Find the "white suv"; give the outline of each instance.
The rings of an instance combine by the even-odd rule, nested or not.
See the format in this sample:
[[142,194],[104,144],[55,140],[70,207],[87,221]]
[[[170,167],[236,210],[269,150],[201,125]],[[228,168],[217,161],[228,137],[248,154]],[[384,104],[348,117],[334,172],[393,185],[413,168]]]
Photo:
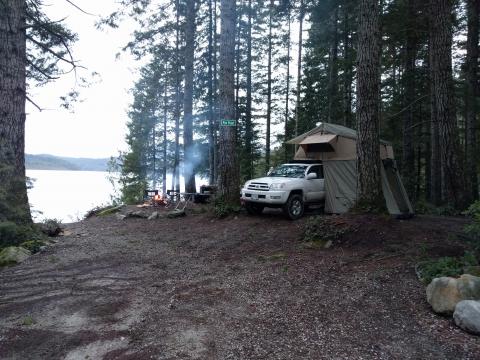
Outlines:
[[293,163],[280,165],[265,177],[247,181],[241,191],[241,199],[250,214],[260,214],[265,207],[282,208],[286,216],[293,220],[300,218],[303,214],[306,205],[311,204],[322,204],[325,200],[325,190],[322,164]]

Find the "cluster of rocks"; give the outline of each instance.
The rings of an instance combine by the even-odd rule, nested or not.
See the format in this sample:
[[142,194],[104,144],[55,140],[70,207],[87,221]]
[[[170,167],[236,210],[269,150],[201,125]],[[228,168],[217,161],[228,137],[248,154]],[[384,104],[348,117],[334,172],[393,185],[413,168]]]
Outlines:
[[459,278],[445,277],[435,278],[427,287],[426,291],[428,303],[432,306],[433,311],[440,314],[447,315],[452,315],[456,325],[468,332],[475,334],[480,335],[480,278],[472,275],[464,274]]
[[124,220],[128,218],[139,218],[151,220],[154,220],[166,217],[167,218],[173,218],[182,217],[186,215],[185,210],[174,210],[166,213],[162,213],[155,211],[151,213],[143,210],[131,210],[122,214],[117,212],[116,217],[119,220]]

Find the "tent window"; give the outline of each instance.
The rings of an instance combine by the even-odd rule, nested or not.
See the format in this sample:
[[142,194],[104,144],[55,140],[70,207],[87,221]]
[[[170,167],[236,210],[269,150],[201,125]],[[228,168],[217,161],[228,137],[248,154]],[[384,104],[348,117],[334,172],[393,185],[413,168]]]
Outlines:
[[323,179],[324,177],[323,170],[323,166],[321,165],[314,165],[316,166],[312,166],[308,171],[308,175],[310,173],[316,173],[317,175],[317,179]]
[[328,143],[315,143],[313,144],[308,144],[307,147],[307,153],[327,152],[331,152],[334,151],[333,147]]

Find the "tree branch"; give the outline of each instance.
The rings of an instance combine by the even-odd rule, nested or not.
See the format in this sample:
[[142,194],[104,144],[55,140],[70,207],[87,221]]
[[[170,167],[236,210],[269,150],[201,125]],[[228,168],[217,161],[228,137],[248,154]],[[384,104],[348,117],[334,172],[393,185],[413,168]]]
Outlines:
[[34,106],[41,112],[44,110],[37,104],[27,95],[26,96],[26,100],[28,101]]

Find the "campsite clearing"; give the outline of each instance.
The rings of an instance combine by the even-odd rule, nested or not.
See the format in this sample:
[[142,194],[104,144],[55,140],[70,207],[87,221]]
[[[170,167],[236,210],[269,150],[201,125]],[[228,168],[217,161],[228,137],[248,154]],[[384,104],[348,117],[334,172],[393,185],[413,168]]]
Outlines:
[[257,217],[242,215],[219,220],[206,213],[190,213],[182,219],[134,219],[118,220],[115,216],[97,217],[68,226],[69,234],[44,252],[33,256],[20,265],[0,270],[0,358],[5,359],[329,359],[335,358],[376,359],[478,359],[480,352],[480,338],[467,334],[456,328],[452,320],[433,314],[426,301],[424,285],[417,280],[413,266],[421,256],[462,255],[464,245],[452,235],[462,230],[465,219],[422,216],[406,221],[370,216],[342,216],[335,219],[351,224],[356,230],[330,249],[322,250],[305,247],[301,240],[303,227],[308,218],[294,222],[284,219],[273,210]]

